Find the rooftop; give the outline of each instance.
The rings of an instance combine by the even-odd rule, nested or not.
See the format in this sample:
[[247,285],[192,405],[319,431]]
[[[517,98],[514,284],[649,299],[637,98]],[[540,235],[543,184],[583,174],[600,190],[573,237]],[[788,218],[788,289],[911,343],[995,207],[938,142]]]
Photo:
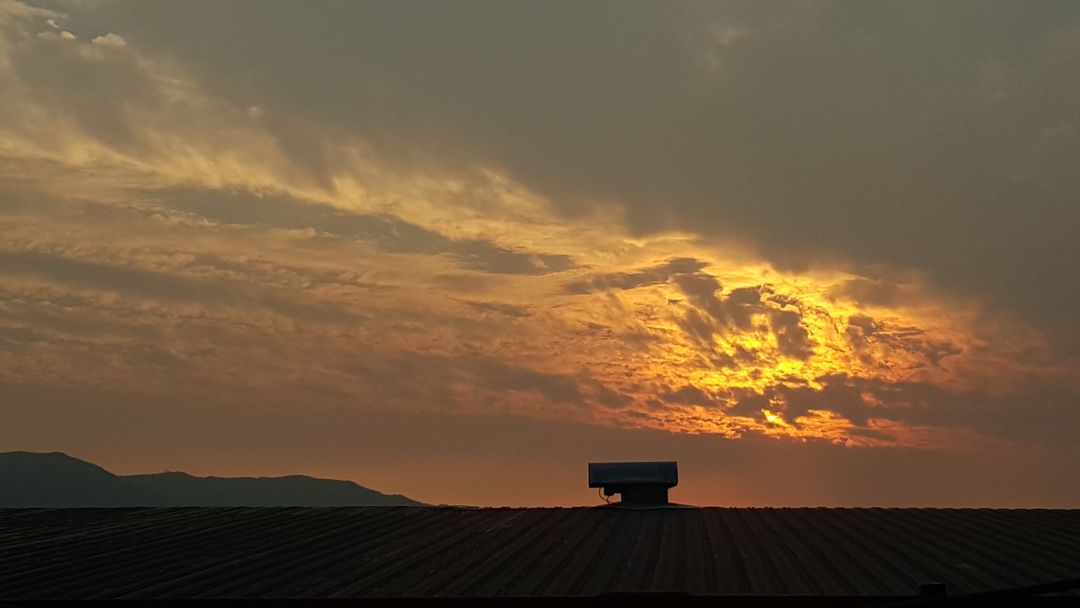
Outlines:
[[1080,575],[1080,510],[741,508],[562,508],[346,507],[342,508],[149,508],[0,510],[0,600],[144,598],[148,599],[588,596],[607,593],[669,592],[699,595],[890,596],[912,596],[924,582],[944,583],[951,595],[1041,583]]

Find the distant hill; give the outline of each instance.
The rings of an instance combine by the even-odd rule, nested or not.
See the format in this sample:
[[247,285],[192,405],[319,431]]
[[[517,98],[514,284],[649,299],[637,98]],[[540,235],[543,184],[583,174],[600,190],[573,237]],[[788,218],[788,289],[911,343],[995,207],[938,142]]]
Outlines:
[[60,453],[0,452],[0,506],[7,507],[40,506],[126,506],[155,504],[155,497],[143,488],[109,472],[98,466]]
[[423,504],[400,495],[386,495],[349,481],[324,479],[302,476],[225,478],[221,477],[198,477],[178,472],[123,476],[113,474],[98,466],[61,453],[0,452],[0,507],[101,507],[124,506],[419,506]]

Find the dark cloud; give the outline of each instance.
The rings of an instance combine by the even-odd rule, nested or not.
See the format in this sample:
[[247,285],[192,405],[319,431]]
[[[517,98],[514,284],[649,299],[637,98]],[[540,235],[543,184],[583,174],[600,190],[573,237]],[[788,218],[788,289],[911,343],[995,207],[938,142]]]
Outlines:
[[836,374],[819,378],[821,389],[778,384],[759,393],[747,392],[736,396],[738,405],[733,410],[756,416],[761,407],[776,408],[769,403],[783,404],[780,411],[789,423],[813,410],[825,410],[839,414],[864,430],[871,419],[888,420],[909,426],[945,429],[972,429],[984,435],[1014,442],[1037,441],[1069,446],[1075,443],[1072,431],[1080,422],[1080,390],[1031,380],[1016,391],[1004,394],[978,389],[961,391],[926,382],[892,381]]
[[172,189],[142,193],[167,208],[185,211],[221,223],[295,229],[313,229],[323,238],[345,239],[370,243],[388,252],[451,256],[464,267],[485,272],[505,274],[543,274],[564,271],[574,267],[573,259],[567,255],[506,249],[483,239],[452,239],[390,215],[350,213],[325,204],[298,200],[282,195],[257,195],[240,191],[231,192],[211,190]]
[[801,324],[801,317],[798,312],[787,310],[776,310],[769,313],[771,327],[776,337],[778,350],[784,356],[797,359],[807,359],[812,353],[809,333]]
[[683,330],[698,343],[708,348],[712,348],[712,339],[715,329],[709,319],[695,308],[691,308],[685,314],[680,321],[680,325]]
[[[720,280],[703,270],[707,266],[705,262],[691,258],[676,258],[661,264],[630,272],[598,274],[567,284],[564,289],[569,293],[578,294],[615,289],[624,290],[671,282],[686,295],[690,307],[679,321],[683,330],[699,343],[711,350],[713,334],[731,331],[747,332],[755,330],[753,323],[754,315],[763,315],[768,319],[770,331],[776,336],[778,353],[789,358],[806,359],[812,354],[812,345],[809,333],[803,325],[798,301],[795,297],[775,295],[770,286],[755,286],[735,288],[723,295]],[[719,365],[725,367],[735,362],[729,357]]]
[[357,272],[345,269],[325,269],[257,258],[246,258],[232,259],[214,254],[199,253],[190,255],[189,261],[180,262],[178,266],[184,271],[203,276],[216,276],[292,289],[305,290],[320,286],[359,288],[369,292],[385,295],[395,291],[398,287],[365,280]]
[[674,258],[664,263],[631,272],[603,273],[593,275],[585,279],[572,282],[565,285],[565,292],[578,294],[615,289],[625,290],[665,283],[674,277],[688,273],[695,273],[708,266],[707,262],[691,258]]
[[269,287],[146,270],[136,267],[73,258],[46,252],[20,251],[0,251],[0,265],[5,275],[37,277],[70,286],[117,293],[130,297],[214,306],[250,308],[261,308],[301,320],[322,323],[355,323],[364,317],[341,305],[298,298],[294,293]]
[[[618,409],[630,405],[633,399],[614,390],[584,372],[564,373],[537,370],[515,361],[506,361],[472,352],[466,344],[460,355],[452,356],[434,353],[401,351],[383,352],[380,356],[344,364],[343,369],[361,384],[376,387],[383,407],[397,405],[406,409],[424,408],[433,411],[472,413],[522,407],[514,393],[532,394],[541,397],[552,410],[569,405],[584,412],[596,407]],[[452,391],[450,387],[463,388],[464,394]]]
[[673,390],[669,391],[662,395],[664,401],[686,405],[710,406],[715,405],[716,401],[712,397],[696,386],[688,384]]
[[455,366],[466,369],[475,382],[476,386],[501,391],[533,391],[543,396],[554,404],[573,404],[581,406],[591,404],[597,404],[610,408],[623,408],[632,403],[631,398],[607,387],[602,383],[584,374],[559,374],[540,372],[521,366],[485,359],[477,359],[469,361],[447,362],[448,367]]
[[530,316],[531,314],[527,308],[499,302],[491,302],[471,301],[465,303],[470,307],[482,313],[494,313],[511,318],[521,318]]
[[913,294],[899,281],[889,278],[859,278],[848,280],[836,289],[832,295],[846,297],[863,306],[875,306],[894,307],[909,304],[922,294]]
[[733,415],[745,416],[760,419],[762,415],[762,410],[773,407],[770,402],[768,394],[757,392],[751,389],[738,389],[730,391],[733,402],[728,409],[729,413]]
[[683,274],[673,277],[673,283],[680,288],[688,298],[690,304],[710,316],[715,320],[721,322],[726,322],[727,313],[724,309],[720,300],[716,297],[716,293],[722,287],[719,281],[711,275],[701,272]]
[[8,343],[15,347],[22,347],[28,344],[45,341],[45,337],[41,333],[25,327],[13,326],[0,326],[0,348],[3,348],[3,343]]
[[906,352],[917,356],[930,366],[939,367],[945,357],[961,354],[964,350],[948,340],[929,338],[924,330],[916,327],[899,326],[892,323],[879,322],[866,315],[853,315],[848,320],[848,324],[844,331],[848,342],[860,356],[863,362],[886,365],[888,361],[875,361],[867,349],[875,345],[884,345],[896,352]]
[[581,403],[585,400],[581,385],[575,378],[562,375],[543,373],[513,365],[488,361],[473,361],[470,365],[470,373],[475,372],[478,377],[472,379],[476,385],[487,387],[500,391],[535,391],[553,403]]
[[[810,415],[812,410],[831,412],[854,424],[847,435],[879,439],[890,443],[897,441],[898,428],[955,431],[969,430],[1012,446],[1032,443],[1065,447],[1075,445],[1073,429],[1080,424],[1080,390],[1030,379],[1018,391],[1006,393],[980,389],[958,390],[929,382],[884,380],[837,373],[817,378],[818,387],[781,379],[760,390],[749,388],[724,388],[712,393],[691,384],[660,388],[657,392],[658,403],[714,408],[728,415],[748,417],[764,423],[762,410],[767,409],[782,416],[789,425],[800,426],[797,419]],[[898,425],[888,430],[880,428],[882,422]]]
[[[754,315],[763,315],[768,321],[768,328],[775,337],[779,354],[786,357],[805,360],[812,355],[812,343],[809,332],[802,324],[802,313],[797,307],[797,300],[791,297],[779,298],[779,306],[784,307],[790,306],[796,309],[778,308],[770,287],[760,286],[736,288],[725,294],[720,293],[720,283],[712,276],[700,272],[676,276],[673,281],[687,296],[694,308],[686,313],[682,320],[683,328],[701,343],[711,349],[713,334],[728,332],[748,332],[756,330],[753,323]],[[748,360],[756,358],[753,353],[736,351],[736,359]],[[771,297],[763,299],[763,294]]]

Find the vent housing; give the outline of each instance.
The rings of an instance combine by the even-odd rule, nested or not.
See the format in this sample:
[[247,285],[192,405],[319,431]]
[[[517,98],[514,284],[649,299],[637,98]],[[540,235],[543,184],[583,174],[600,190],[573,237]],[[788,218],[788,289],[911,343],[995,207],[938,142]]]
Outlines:
[[588,463],[588,483],[590,488],[601,488],[604,496],[621,495],[621,504],[669,504],[668,495],[669,488],[676,486],[678,482],[677,463],[673,461],[661,462],[622,462]]

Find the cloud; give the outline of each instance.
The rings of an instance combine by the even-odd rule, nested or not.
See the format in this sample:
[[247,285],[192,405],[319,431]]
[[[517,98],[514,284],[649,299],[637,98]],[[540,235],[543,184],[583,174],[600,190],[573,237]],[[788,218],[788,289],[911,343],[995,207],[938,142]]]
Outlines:
[[709,264],[693,258],[676,258],[664,263],[629,272],[595,274],[587,279],[571,282],[564,287],[568,293],[577,294],[616,289],[627,290],[672,282],[686,297],[691,307],[680,322],[684,330],[704,345],[711,345],[713,336],[716,332],[733,331],[746,332],[754,329],[754,315],[762,315],[768,319],[769,326],[775,337],[778,351],[783,356],[805,359],[811,354],[810,335],[801,324],[801,314],[795,310],[784,310],[785,305],[797,308],[798,300],[783,296],[764,302],[761,295],[772,296],[773,292],[769,286],[738,287],[723,295],[717,295],[723,289],[720,280],[702,270]]
[[342,307],[331,304],[318,304],[301,301],[284,292],[260,286],[248,287],[235,283],[153,271],[132,267],[68,258],[50,253],[25,251],[21,252],[0,252],[0,258],[8,275],[39,277],[60,283],[88,289],[119,293],[129,297],[138,297],[188,303],[248,307],[261,307],[308,322],[355,322],[363,318]]
[[781,387],[771,395],[783,404],[785,415],[792,420],[814,409],[827,409],[838,413],[859,426],[873,428],[872,420],[890,420],[915,427],[966,428],[1011,442],[1027,442],[1038,436],[1044,442],[1068,445],[1071,441],[1066,431],[1041,428],[1048,417],[1068,426],[1074,418],[1080,423],[1080,410],[1065,404],[1074,403],[1080,394],[1077,388],[1056,387],[1027,383],[1022,390],[1006,395],[995,394],[987,390],[961,391],[926,383],[914,382],[889,383],[871,379],[837,375],[821,379],[824,387],[820,390]]
[[4,341],[16,345],[24,345],[33,343],[43,341],[43,336],[39,333],[25,327],[14,326],[12,327],[0,327],[0,341]]
[[162,206],[195,214],[200,217],[225,224],[270,226],[294,230],[311,229],[321,238],[346,239],[369,243],[387,251],[412,254],[449,255],[464,267],[485,272],[505,274],[544,274],[573,269],[574,263],[570,255],[508,249],[481,239],[453,239],[387,214],[380,215],[348,212],[323,203],[296,200],[285,195],[255,195],[242,191],[223,191],[204,189],[171,189],[141,193],[149,200],[159,201]]
[[798,307],[798,300],[788,297],[780,299],[780,303],[770,297],[774,291],[768,286],[743,287],[734,289],[725,295],[717,294],[722,285],[713,277],[700,273],[677,276],[676,283],[696,308],[684,321],[687,330],[707,344],[711,344],[713,334],[731,331],[748,332],[755,329],[755,319],[761,317],[767,320],[768,328],[774,336],[777,352],[782,356],[806,360],[811,355],[812,347],[809,333],[802,324],[802,314]]
[[482,312],[499,314],[514,318],[521,318],[529,316],[531,314],[527,308],[496,302],[471,301],[466,303],[471,307]]
[[[125,3],[65,5],[65,16],[13,2],[0,7],[0,277],[0,381],[154,395],[302,411],[317,406],[554,420],[747,440],[760,435],[810,442],[947,449],[993,440],[1068,443],[1056,421],[1071,421],[1078,365],[1066,349],[1075,318],[1058,310],[1075,288],[1068,164],[1076,131],[1063,102],[1076,45],[1067,23],[1002,9],[1027,25],[1026,34],[991,19],[1013,47],[974,31],[960,10],[913,3],[879,13],[832,4],[567,4],[561,12],[508,2],[497,6],[331,3],[314,12],[293,3],[235,3],[202,6]],[[924,34],[947,55],[940,63],[919,42]],[[1039,328],[1059,327],[1054,345]],[[1054,85],[1036,100],[1037,83]]]
[[127,46],[126,40],[120,35],[113,33],[107,33],[107,34],[95,37],[91,41],[93,44],[107,47],[120,48]]
[[[140,43],[155,51],[185,58],[189,68],[221,94],[249,107],[254,97],[268,115],[304,115],[313,132],[346,130],[402,162],[444,167],[492,166],[549,198],[572,218],[598,201],[618,203],[633,230],[643,235],[674,227],[712,239],[746,239],[781,267],[800,268],[837,258],[924,271],[937,283],[992,299],[1074,341],[1078,331],[1065,304],[1080,294],[1074,266],[1080,255],[1072,237],[1080,226],[1071,205],[1076,193],[1077,136],[1074,113],[1077,16],[1069,2],[1050,2],[1033,12],[1002,2],[960,2],[946,8],[923,1],[885,7],[852,7],[846,3],[595,3],[542,10],[524,3],[432,7],[410,3],[331,3],[318,11],[280,2],[204,7],[119,4],[72,10],[76,17],[141,34]],[[284,153],[328,181],[336,168],[302,132],[282,126],[275,136]],[[227,25],[243,21],[242,33]]]
[[909,303],[922,296],[919,289],[914,289],[911,283],[890,277],[880,278],[857,277],[847,281],[835,290],[835,295],[849,298],[863,305],[883,306],[888,307]]
[[611,289],[631,289],[658,284],[666,282],[676,275],[696,272],[707,266],[707,262],[691,258],[677,258],[658,265],[631,272],[607,273],[596,274],[586,279],[568,283],[564,289],[569,293],[574,293],[578,294]]
[[963,348],[944,340],[937,340],[926,337],[925,331],[915,327],[895,327],[890,324],[877,322],[871,317],[866,315],[854,315],[849,318],[845,333],[849,341],[857,350],[865,353],[872,350],[877,345],[887,345],[890,349],[903,350],[925,359],[929,365],[940,366],[943,358],[963,353]]

